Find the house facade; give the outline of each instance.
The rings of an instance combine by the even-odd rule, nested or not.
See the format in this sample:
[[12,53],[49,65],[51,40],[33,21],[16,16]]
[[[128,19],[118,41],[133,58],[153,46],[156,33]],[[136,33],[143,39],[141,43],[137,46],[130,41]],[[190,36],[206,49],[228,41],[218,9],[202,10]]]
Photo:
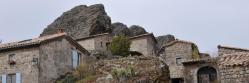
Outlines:
[[173,41],[169,43],[164,46],[163,45],[163,49],[164,51],[162,55],[161,53],[161,58],[162,56],[165,62],[169,67],[170,73],[171,82],[174,83],[184,83],[184,67],[182,63],[182,62],[190,60],[194,59],[193,58],[193,48],[192,48],[194,44],[194,43],[186,41],[180,40],[177,40]]
[[144,34],[132,37],[130,37],[131,44],[130,47],[130,51],[133,51],[141,53],[143,56],[157,56],[157,49],[156,47],[157,41],[152,33],[147,33],[149,34]]
[[[164,61],[169,67],[170,73],[171,83],[205,83],[207,82],[200,82],[203,81],[208,81],[207,83],[213,83],[217,82],[218,78],[217,79],[217,74],[216,67],[217,69],[216,63],[216,59],[210,57],[209,54],[204,53],[200,53],[197,46],[192,42],[180,40],[174,40],[176,41],[168,42],[170,43],[164,45],[163,48],[160,49],[160,57],[162,57]],[[206,80],[200,77],[207,76],[208,79],[210,74],[214,75],[214,80],[206,79],[208,80]],[[206,71],[209,70],[211,69],[214,71]]]
[[82,47],[76,42],[64,33],[57,33],[59,34],[50,35],[32,39],[15,42],[3,44],[0,44],[0,82],[3,83],[52,83],[59,77],[65,74],[70,72],[75,68],[81,63],[84,63],[87,59],[89,54],[87,50],[86,50]]

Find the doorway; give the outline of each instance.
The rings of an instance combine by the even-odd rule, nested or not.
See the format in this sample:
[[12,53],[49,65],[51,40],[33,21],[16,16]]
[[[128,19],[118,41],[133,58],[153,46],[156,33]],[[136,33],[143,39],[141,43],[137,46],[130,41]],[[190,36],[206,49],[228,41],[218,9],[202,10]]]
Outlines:
[[181,78],[176,78],[172,79],[172,82],[170,83],[184,83],[184,80]]
[[203,67],[199,69],[197,73],[198,83],[216,83],[217,81],[217,72],[215,68],[208,66],[204,67]]

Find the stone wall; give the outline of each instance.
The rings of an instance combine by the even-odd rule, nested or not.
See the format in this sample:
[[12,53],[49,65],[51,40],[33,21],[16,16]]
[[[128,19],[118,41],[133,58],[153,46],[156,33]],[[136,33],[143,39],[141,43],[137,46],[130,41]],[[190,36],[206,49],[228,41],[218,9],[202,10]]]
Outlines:
[[181,58],[181,62],[182,62],[192,59],[192,44],[186,43],[175,43],[175,44],[168,46],[165,48],[165,55],[163,57],[166,63],[169,67],[170,73],[170,77],[173,78],[182,78],[184,77],[183,72],[184,68],[182,64],[177,64],[176,61],[177,58]]
[[249,66],[229,66],[225,67],[219,66],[220,73],[221,77],[220,75],[221,79],[220,78],[221,82],[222,83],[249,83]]
[[156,46],[155,48],[156,44],[152,38],[148,36],[144,36],[146,37],[135,38],[137,39],[131,39],[131,43],[130,50],[132,51],[136,51],[141,53],[145,56],[156,56]]
[[87,50],[89,50],[87,51],[95,50],[95,47],[94,38],[90,39],[89,39],[77,41],[79,44]]
[[[58,40],[44,44],[40,46],[40,68],[39,83],[52,83],[59,77],[66,74],[66,73],[71,72],[72,68],[72,49],[78,49],[72,45],[65,39],[61,39],[59,40]],[[83,57],[80,58],[81,62],[84,62],[84,60],[88,59],[83,56],[87,56],[87,54],[82,52],[78,50],[78,51]]]
[[[38,76],[39,72],[38,67],[37,65],[32,63],[33,58],[38,58],[39,54],[39,52],[38,48],[29,48],[25,49],[20,49],[9,51],[4,52],[0,53],[0,78],[2,74],[3,75],[12,74],[18,73],[21,73],[21,78],[22,78],[21,82],[24,83],[38,83]],[[8,60],[10,54],[16,54],[13,57],[14,60],[16,64],[14,65],[12,65],[8,64]]]
[[110,43],[112,38],[111,37],[110,35],[100,35],[102,36],[98,36],[94,37],[81,40],[76,41],[83,47],[90,52],[98,51],[99,52],[107,52],[108,51],[107,47],[107,43]]
[[[96,62],[95,66],[97,79],[95,83],[170,83],[168,66],[163,64],[157,57],[151,57],[139,56],[135,56],[133,57],[127,57],[115,59],[107,60],[100,60]],[[115,74],[119,73],[118,74],[118,75]]]

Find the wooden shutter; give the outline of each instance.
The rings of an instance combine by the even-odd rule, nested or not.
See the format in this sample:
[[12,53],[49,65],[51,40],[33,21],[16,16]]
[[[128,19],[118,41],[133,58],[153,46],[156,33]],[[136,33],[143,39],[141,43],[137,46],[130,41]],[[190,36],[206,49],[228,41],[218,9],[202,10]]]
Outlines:
[[2,75],[2,83],[7,83],[6,80],[7,79],[6,75]]
[[78,59],[79,61],[78,57],[79,59],[78,54],[76,50],[73,50],[72,54],[73,62],[73,68],[76,68],[78,65]]
[[21,73],[16,73],[16,83],[21,83]]

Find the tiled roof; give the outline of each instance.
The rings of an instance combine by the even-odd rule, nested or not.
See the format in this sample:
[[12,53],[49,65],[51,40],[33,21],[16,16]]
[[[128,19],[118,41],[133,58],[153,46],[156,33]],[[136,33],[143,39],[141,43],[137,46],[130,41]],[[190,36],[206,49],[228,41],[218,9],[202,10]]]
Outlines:
[[226,54],[225,56],[221,57],[220,57],[219,61],[219,65],[226,66],[231,66],[244,65],[248,65],[249,63],[249,53],[237,52],[239,53]]
[[195,63],[204,62],[213,62],[217,60],[217,58],[205,58],[201,59],[196,59],[188,60],[181,63],[185,64]]
[[233,49],[240,50],[249,51],[249,49],[241,48],[228,46],[218,45],[218,48],[222,48]]
[[168,43],[163,46],[164,47],[170,46],[176,43],[182,43],[191,44],[195,44],[193,42],[182,40],[176,40],[172,41]]
[[131,40],[139,38],[146,36],[151,36],[156,43],[157,43],[157,41],[153,33],[148,33],[139,35],[131,37],[130,38]]
[[34,45],[39,44],[44,41],[49,40],[63,36],[67,35],[65,34],[67,33],[56,33],[58,34],[49,35],[45,36],[32,39],[31,39],[20,41],[15,42],[7,43],[0,44],[0,50],[2,50],[12,48],[16,48],[24,46]]

